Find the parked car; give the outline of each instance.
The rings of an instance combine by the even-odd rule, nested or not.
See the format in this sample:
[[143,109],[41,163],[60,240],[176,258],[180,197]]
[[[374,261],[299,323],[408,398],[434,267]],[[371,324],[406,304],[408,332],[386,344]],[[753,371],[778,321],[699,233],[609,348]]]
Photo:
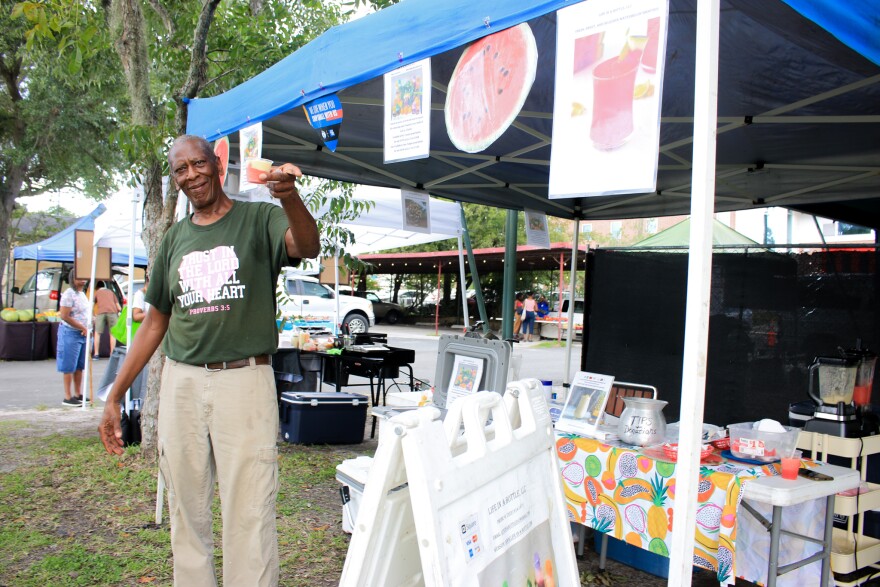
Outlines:
[[[334,316],[336,305],[336,295],[332,289],[320,283],[318,279],[291,271],[285,271],[283,281],[284,293],[288,299],[282,301],[278,308],[286,315],[319,318],[328,318]],[[358,297],[344,295],[339,297],[340,318],[351,333],[355,334],[368,332],[369,328],[375,324],[375,317],[372,302]]]
[[340,286],[340,294],[359,297],[371,301],[375,315],[376,322],[385,322],[388,324],[397,324],[407,311],[401,305],[381,300],[377,293],[370,291],[360,291],[354,290],[349,287],[344,288]]
[[[61,295],[68,285],[62,278],[69,271],[69,267],[54,267],[41,269],[29,278],[20,288],[12,287],[13,300],[12,307],[16,309],[32,309],[34,305],[34,299],[36,295],[36,306],[37,312],[49,310],[57,310],[59,306]],[[125,301],[125,296],[115,280],[109,280],[104,283],[113,291],[122,306]],[[89,295],[87,288],[85,294]]]

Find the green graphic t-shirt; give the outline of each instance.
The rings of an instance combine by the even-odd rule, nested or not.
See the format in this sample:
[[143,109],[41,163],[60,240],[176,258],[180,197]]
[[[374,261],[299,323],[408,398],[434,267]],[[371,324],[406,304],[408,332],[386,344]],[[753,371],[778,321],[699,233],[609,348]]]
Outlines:
[[272,204],[233,202],[233,206],[223,218],[207,226],[196,225],[188,218],[173,225],[165,235],[154,263],[146,300],[162,313],[171,314],[168,330],[163,342],[163,350],[168,357],[183,363],[198,364],[235,360],[275,352],[277,348],[277,330],[275,322],[275,293],[277,277],[283,266],[296,264],[298,260],[288,258],[284,239],[289,224],[282,209]]

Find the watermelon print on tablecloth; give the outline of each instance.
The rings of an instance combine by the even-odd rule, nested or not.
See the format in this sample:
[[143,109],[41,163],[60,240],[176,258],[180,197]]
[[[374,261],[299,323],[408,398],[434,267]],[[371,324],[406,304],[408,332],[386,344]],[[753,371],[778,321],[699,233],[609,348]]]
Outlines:
[[537,66],[537,46],[531,30],[527,24],[523,23],[482,38],[469,45],[460,58],[449,83],[445,108],[445,117],[448,137],[459,150],[470,153],[482,152],[502,135],[518,115],[534,82]]

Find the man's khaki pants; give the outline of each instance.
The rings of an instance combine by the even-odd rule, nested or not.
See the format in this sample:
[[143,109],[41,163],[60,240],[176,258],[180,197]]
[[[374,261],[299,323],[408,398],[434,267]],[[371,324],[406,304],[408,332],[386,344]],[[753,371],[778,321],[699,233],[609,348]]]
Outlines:
[[242,368],[209,372],[205,368],[183,364],[167,359],[162,376],[158,429],[160,468],[168,488],[175,587],[216,587],[213,556],[212,507],[215,476],[219,482],[223,531],[223,584],[227,587],[276,586],[279,578],[275,507],[278,485],[277,442],[278,432],[278,410],[272,366],[251,364]]

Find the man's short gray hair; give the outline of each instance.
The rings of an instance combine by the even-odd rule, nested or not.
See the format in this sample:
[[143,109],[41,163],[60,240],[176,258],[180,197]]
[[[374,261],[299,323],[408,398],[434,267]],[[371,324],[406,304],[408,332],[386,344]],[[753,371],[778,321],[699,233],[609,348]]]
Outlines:
[[198,148],[213,162],[217,158],[211,145],[207,140],[200,136],[184,134],[185,135],[178,136],[173,142],[168,152],[169,163],[170,161],[170,155],[176,147],[182,144],[190,142],[195,143]]

